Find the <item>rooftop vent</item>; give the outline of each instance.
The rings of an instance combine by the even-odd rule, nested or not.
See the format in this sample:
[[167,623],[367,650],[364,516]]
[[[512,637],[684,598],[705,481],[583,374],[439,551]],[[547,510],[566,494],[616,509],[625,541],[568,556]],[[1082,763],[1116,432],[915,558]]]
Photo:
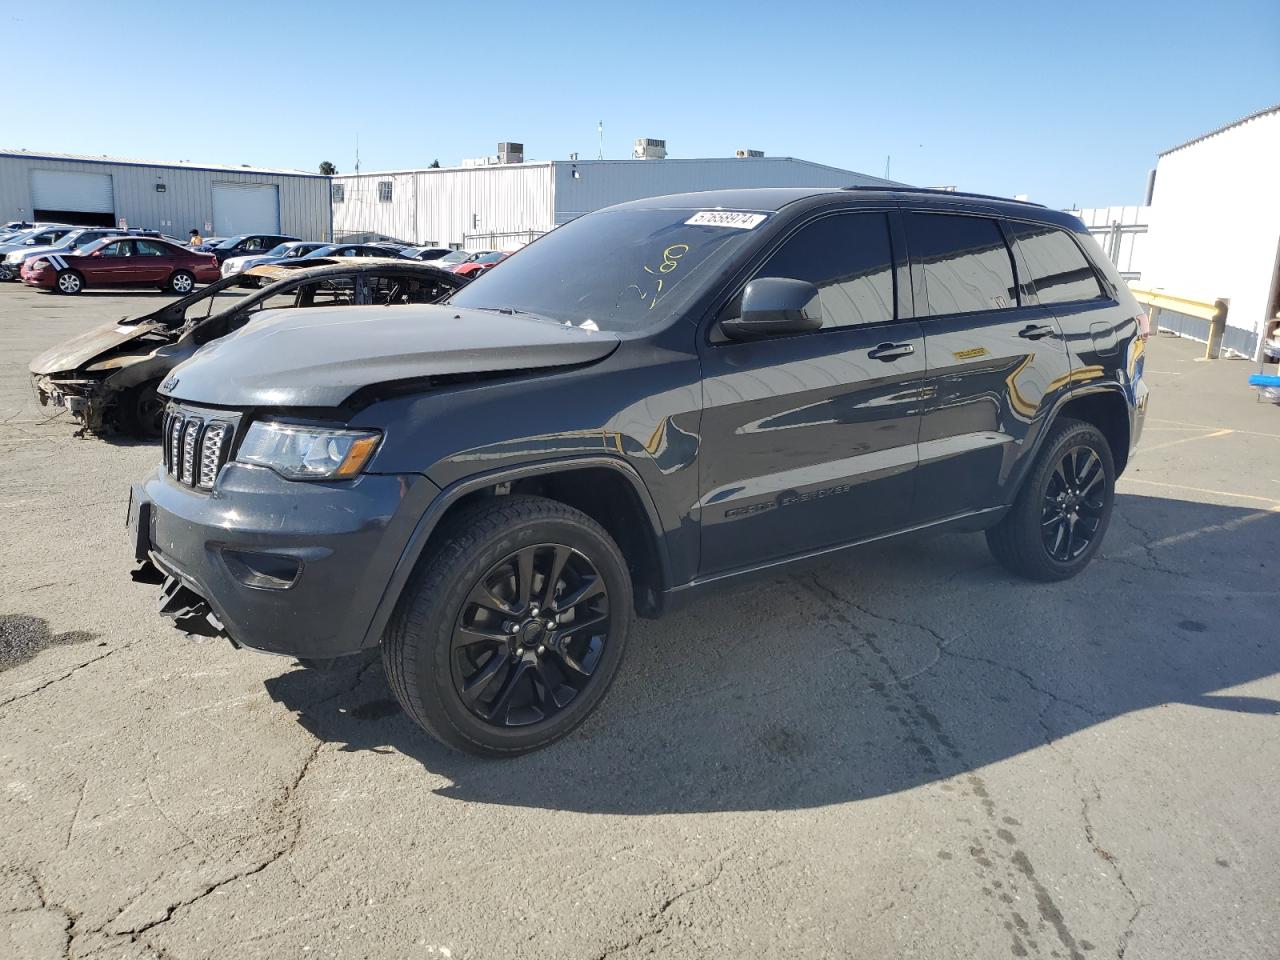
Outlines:
[[741,148],[736,151],[736,158],[764,158],[764,152],[760,150],[745,148]]
[[665,159],[667,155],[666,144],[665,140],[646,138],[637,138],[634,143],[633,154],[633,159],[654,159],[658,160]]

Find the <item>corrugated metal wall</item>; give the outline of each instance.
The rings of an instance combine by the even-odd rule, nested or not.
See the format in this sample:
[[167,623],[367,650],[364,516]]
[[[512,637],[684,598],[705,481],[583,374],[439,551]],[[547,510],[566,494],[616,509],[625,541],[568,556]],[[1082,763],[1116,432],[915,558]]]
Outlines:
[[796,186],[836,187],[854,185],[892,185],[892,181],[792,158],[767,157],[763,158],[729,158],[555,162],[555,223],[562,223],[587,212],[618,203],[653,196],[725,188]]
[[[891,181],[790,158],[714,159],[643,161],[560,161],[335,177],[334,184],[343,186],[344,202],[333,204],[335,236],[375,234],[416,243],[466,244],[475,250],[487,245],[483,239],[505,234],[513,237],[546,231],[581,214],[624,201],[666,194],[734,187],[883,185]],[[392,183],[392,201],[379,201],[378,182]]]
[[[553,226],[552,164],[544,163],[467,168],[450,168],[383,174],[368,174],[334,177],[334,184],[343,186],[343,202],[333,204],[334,235],[376,233],[399,240],[428,244],[462,244],[466,235],[513,233],[530,230],[544,232]],[[379,200],[380,182],[392,183],[392,201]]]
[[[281,231],[307,239],[329,239],[331,214],[328,179],[320,176],[291,175],[260,172],[76,161],[30,156],[0,155],[0,221],[32,218],[30,170],[43,169],[110,174],[112,178],[116,219],[125,218],[131,227],[153,228],[183,239],[191,228],[203,229],[205,222],[212,222],[212,183],[229,181],[278,185],[279,192]],[[156,183],[166,184],[164,193],[156,192]]]

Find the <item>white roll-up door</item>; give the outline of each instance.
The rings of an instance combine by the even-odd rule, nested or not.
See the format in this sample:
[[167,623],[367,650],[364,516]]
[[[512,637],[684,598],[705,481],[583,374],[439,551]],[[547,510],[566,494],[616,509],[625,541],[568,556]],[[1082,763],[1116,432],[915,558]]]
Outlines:
[[279,211],[278,188],[273,184],[266,184],[231,182],[213,182],[212,189],[214,235],[228,237],[248,233],[279,233]]
[[69,211],[108,214],[115,213],[111,174],[89,173],[35,169],[31,173],[32,210]]

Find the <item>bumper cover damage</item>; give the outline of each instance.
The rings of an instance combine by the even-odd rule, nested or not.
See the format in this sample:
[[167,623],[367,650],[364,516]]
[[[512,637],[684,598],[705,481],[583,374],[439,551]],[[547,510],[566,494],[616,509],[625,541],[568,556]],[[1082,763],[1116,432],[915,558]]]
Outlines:
[[132,486],[127,524],[135,561],[134,581],[159,586],[158,612],[172,619],[176,628],[190,636],[224,638],[237,646],[308,660],[320,660],[357,653],[379,641],[367,635],[385,588],[417,520],[439,489],[422,476],[365,475],[352,482],[328,484],[287,481],[269,470],[233,462],[224,466],[213,493],[182,486],[159,468],[144,484]]

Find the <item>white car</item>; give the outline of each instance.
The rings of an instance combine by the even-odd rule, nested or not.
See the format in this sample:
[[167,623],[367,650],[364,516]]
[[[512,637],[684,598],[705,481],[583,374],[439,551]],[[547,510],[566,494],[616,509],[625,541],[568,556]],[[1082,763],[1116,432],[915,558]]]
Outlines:
[[304,241],[285,241],[263,253],[228,258],[221,264],[221,274],[223,278],[241,273],[250,268],[265,264],[300,258],[326,245],[322,242]]

